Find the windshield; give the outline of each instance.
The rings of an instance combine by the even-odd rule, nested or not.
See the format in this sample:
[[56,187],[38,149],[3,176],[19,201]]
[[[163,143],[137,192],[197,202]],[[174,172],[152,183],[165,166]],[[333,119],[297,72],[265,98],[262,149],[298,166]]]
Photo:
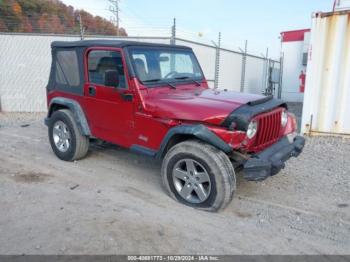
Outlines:
[[130,49],[130,52],[135,73],[136,73],[139,80],[146,85],[154,85],[168,83],[174,83],[184,81],[198,81],[203,79],[203,75],[198,62],[195,56],[191,50],[154,48],[134,48]]

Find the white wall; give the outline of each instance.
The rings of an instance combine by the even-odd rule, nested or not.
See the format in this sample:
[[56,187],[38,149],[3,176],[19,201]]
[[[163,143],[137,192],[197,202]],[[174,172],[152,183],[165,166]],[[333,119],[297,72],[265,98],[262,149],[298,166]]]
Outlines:
[[299,77],[302,69],[305,73],[306,67],[302,65],[304,45],[304,41],[295,41],[293,42],[286,42],[282,43],[282,51],[284,55],[283,66],[282,92],[282,99],[286,101],[293,102],[303,102],[303,93],[300,93],[299,90],[300,82]]
[[[46,87],[49,75],[51,62],[51,49],[50,45],[52,41],[66,40],[67,37],[26,36],[10,35],[1,35],[0,42],[0,97],[1,109],[4,111],[32,111],[34,112],[46,110]],[[70,40],[78,40],[74,37],[71,37]]]
[[[51,42],[56,41],[76,41],[81,39],[76,36],[64,36],[40,35],[0,34],[0,110],[9,112],[13,111],[20,112],[42,112],[47,110],[46,101],[46,87],[49,77],[51,62]],[[128,38],[128,40],[142,41],[160,43],[169,43],[169,39],[145,38]],[[110,37],[99,37],[99,39],[110,39]],[[96,37],[88,37],[85,39],[96,39]]]
[[178,45],[183,45],[192,48],[196,55],[199,62],[200,63],[204,74],[207,79],[212,81],[209,82],[209,84],[213,85],[213,81],[215,76],[215,57],[216,53],[215,48],[213,48],[202,45],[187,41],[177,40],[176,43]]
[[225,89],[237,91],[240,91],[241,76],[242,68],[242,56],[239,54],[234,53],[226,51],[221,51],[220,67],[220,71],[219,84],[220,88]]
[[[220,89],[225,89],[237,91],[240,91],[242,70],[242,54],[226,49],[221,49],[220,54],[219,86]],[[248,93],[261,94],[265,88],[267,73],[267,63],[265,59],[247,55],[245,83],[244,92]],[[215,47],[177,39],[176,44],[188,46],[193,49],[201,65],[207,79],[214,80],[215,76],[215,63],[216,51]],[[213,85],[213,81],[208,82],[212,88]]]
[[244,92],[258,94],[262,94],[265,88],[265,84],[266,74],[266,61],[261,59],[259,59],[252,57],[247,57],[246,70],[245,85]]
[[[48,81],[51,63],[51,49],[50,45],[52,41],[75,41],[80,39],[76,36],[35,35],[23,34],[0,34],[0,108],[2,111],[35,112],[46,111],[46,86]],[[240,53],[222,49],[220,55],[219,88],[224,89],[239,91],[241,83],[242,57]],[[265,87],[266,77],[266,61],[260,58],[247,56],[247,61],[245,83],[245,92],[261,94]],[[209,81],[209,85],[213,88],[213,82],[215,75],[215,63],[216,51],[215,47],[185,40],[178,39],[175,44],[188,46],[192,48],[196,54],[206,77]],[[160,43],[170,43],[170,38],[145,37],[139,38],[129,37],[128,40],[141,41]],[[98,38],[110,39],[113,37],[99,37]],[[96,37],[89,37],[85,39],[96,39]]]

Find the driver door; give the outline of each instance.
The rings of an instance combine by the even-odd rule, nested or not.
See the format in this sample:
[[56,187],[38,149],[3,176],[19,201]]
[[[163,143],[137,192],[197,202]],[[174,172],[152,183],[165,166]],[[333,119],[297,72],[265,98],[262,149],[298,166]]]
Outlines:
[[123,146],[129,147],[133,131],[134,112],[132,92],[128,88],[127,73],[125,69],[126,65],[122,53],[121,49],[111,48],[102,49],[100,48],[92,48],[87,51],[85,57],[86,73],[86,83],[84,87],[85,113],[86,112],[92,134],[97,138]]

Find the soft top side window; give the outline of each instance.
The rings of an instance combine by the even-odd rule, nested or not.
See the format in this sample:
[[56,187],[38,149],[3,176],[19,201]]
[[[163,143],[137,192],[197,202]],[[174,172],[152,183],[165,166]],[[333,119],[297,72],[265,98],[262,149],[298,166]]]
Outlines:
[[72,50],[59,50],[56,55],[55,72],[56,72],[55,77],[56,83],[62,85],[69,87],[78,87],[80,84],[79,68],[78,59],[76,51]]
[[91,50],[88,54],[88,72],[89,82],[99,85],[106,86],[106,72],[115,72],[118,76],[118,83],[112,87],[121,88],[127,88],[125,73],[124,67],[122,59],[121,53],[117,51],[99,50]]

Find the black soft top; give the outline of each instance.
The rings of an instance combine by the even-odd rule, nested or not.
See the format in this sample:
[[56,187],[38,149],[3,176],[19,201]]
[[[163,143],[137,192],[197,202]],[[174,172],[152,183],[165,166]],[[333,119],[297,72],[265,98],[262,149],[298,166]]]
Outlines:
[[137,46],[144,47],[150,47],[171,48],[176,48],[187,49],[191,50],[191,48],[184,46],[163,44],[151,43],[141,42],[122,40],[106,40],[100,39],[102,40],[93,40],[71,41],[56,41],[52,42],[51,47],[54,48],[64,48],[85,47],[97,47],[95,46],[103,47],[107,46],[108,47],[115,47],[122,48],[130,46],[139,47]]

